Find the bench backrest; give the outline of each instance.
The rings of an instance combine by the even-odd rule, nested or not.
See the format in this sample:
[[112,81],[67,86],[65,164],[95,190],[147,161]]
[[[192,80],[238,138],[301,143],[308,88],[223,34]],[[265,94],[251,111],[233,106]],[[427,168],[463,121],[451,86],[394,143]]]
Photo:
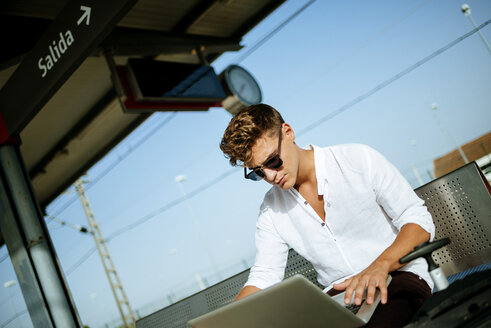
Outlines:
[[446,276],[448,276],[491,261],[491,197],[489,185],[474,161],[415,190],[418,196],[424,200],[427,207],[433,218],[435,226],[435,239],[449,237],[452,242],[448,245],[433,252],[433,260],[440,265]]

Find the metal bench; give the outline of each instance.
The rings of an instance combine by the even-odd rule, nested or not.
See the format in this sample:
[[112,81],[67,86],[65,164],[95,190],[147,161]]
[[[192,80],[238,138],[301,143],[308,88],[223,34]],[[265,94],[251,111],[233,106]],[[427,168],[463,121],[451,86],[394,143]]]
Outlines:
[[[473,162],[416,189],[417,195],[424,200],[429,211],[432,215],[436,228],[436,239],[447,237],[451,238],[452,243],[438,250],[433,253],[433,258],[440,266],[451,282],[456,279],[464,276],[463,272],[472,272],[489,268],[488,264],[491,260],[491,190],[477,165]],[[230,303],[241,289],[248,278],[249,270],[245,270],[217,284],[166,307],[152,314],[140,319],[136,323],[137,328],[163,327],[168,328],[185,328],[189,320]],[[285,274],[285,279],[297,273],[302,274],[315,284],[322,288],[317,281],[317,273],[310,263],[292,249],[289,253]]]

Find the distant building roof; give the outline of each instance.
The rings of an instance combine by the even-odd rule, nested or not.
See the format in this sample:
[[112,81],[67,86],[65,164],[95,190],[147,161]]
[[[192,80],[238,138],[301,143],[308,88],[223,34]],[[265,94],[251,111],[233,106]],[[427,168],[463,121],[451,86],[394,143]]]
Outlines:
[[[461,146],[464,153],[469,161],[474,161],[491,154],[491,132],[488,133],[469,142]],[[444,175],[464,165],[465,161],[464,160],[457,149],[456,149],[440,157],[433,160],[434,174],[436,179],[437,178]]]

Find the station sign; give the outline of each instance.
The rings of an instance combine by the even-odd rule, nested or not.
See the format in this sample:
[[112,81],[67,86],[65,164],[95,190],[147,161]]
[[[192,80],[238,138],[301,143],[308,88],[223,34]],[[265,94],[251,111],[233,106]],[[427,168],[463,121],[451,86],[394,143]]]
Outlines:
[[[80,65],[97,47],[112,30],[121,19],[133,6],[138,0],[113,0],[109,1],[91,0],[71,0],[61,11],[31,51],[27,54],[13,74],[0,91],[0,144],[4,143],[9,137],[19,134],[22,130]],[[69,116],[70,108],[66,108]]]

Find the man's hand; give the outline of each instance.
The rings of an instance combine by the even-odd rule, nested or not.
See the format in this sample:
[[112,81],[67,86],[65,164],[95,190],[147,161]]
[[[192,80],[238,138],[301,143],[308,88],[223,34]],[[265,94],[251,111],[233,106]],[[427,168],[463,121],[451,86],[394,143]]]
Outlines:
[[337,290],[346,290],[345,297],[345,303],[350,305],[352,297],[354,291],[355,297],[354,303],[357,305],[361,304],[363,295],[366,288],[367,292],[366,300],[367,304],[372,304],[374,301],[376,289],[379,288],[381,295],[381,303],[386,305],[387,299],[387,290],[386,281],[389,273],[388,268],[377,261],[375,261],[363,271],[339,284],[336,284],[332,287]]
[[243,287],[239,293],[234,300],[235,301],[236,301],[247,296],[248,296],[261,290],[261,289],[258,288],[254,286],[249,285],[244,287]]
[[339,284],[334,285],[333,288],[337,290],[346,290],[345,299],[346,304],[350,303],[354,291],[355,293],[355,304],[360,306],[365,289],[367,289],[367,296],[366,300],[367,304],[373,304],[376,288],[380,290],[382,304],[386,304],[388,295],[386,281],[388,273],[396,270],[403,266],[397,260],[412,250],[417,245],[430,239],[430,234],[417,224],[410,223],[403,226],[393,243],[373,262],[363,271]]

